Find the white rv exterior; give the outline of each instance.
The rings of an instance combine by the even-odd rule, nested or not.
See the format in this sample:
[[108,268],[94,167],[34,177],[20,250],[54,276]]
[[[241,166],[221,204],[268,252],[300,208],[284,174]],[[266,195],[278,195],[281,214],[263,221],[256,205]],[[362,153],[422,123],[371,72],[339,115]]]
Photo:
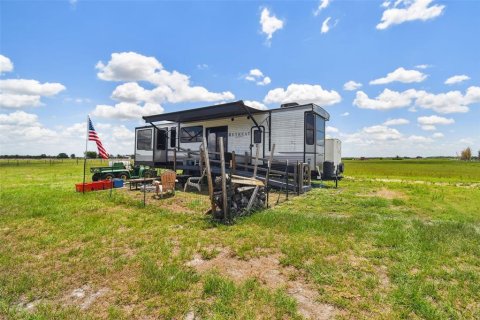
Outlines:
[[[219,152],[218,137],[224,137],[224,150],[230,153],[234,151],[236,155],[254,157],[258,144],[260,158],[269,157],[273,144],[275,144],[274,160],[287,160],[292,164],[298,162],[309,163],[312,171],[321,173],[325,159],[325,123],[329,118],[328,113],[320,107],[313,104],[300,105],[295,104],[276,109],[261,111],[247,107],[252,113],[239,113],[235,116],[216,114],[214,118],[195,121],[195,113],[197,109],[199,116],[203,109],[210,108],[221,110],[222,105],[176,112],[143,118],[152,125],[136,128],[135,133],[135,163],[161,167],[172,162],[174,158],[174,148],[177,164],[186,158],[188,150],[195,151],[199,150],[203,137],[207,137],[207,147],[209,151]],[[181,119],[184,114],[188,115],[188,121],[165,122],[157,123],[154,119]],[[242,101],[234,102],[244,106]]]

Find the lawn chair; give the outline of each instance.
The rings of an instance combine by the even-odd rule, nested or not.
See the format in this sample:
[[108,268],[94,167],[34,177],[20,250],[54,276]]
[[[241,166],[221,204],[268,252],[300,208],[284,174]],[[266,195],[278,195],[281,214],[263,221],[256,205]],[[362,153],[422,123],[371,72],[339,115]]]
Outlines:
[[187,190],[188,185],[189,186],[197,188],[200,193],[201,191],[201,183],[203,179],[206,175],[206,170],[205,168],[202,172],[202,175],[199,177],[189,177],[186,182],[184,186],[184,192],[188,191]]
[[163,199],[163,193],[165,192],[175,194],[176,174],[176,172],[172,171],[169,170],[161,174],[161,185],[158,186],[157,191],[157,196],[160,191],[160,195]]

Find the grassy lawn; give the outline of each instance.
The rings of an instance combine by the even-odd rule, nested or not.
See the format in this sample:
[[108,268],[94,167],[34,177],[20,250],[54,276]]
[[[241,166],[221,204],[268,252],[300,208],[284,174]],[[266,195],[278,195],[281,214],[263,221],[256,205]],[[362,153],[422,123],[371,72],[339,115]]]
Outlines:
[[[80,194],[74,192],[74,183],[80,183],[83,167],[72,160],[51,165],[39,161],[19,164],[0,162],[0,318],[15,319],[172,319],[301,319],[305,317],[320,319],[393,319],[480,319],[480,188],[476,185],[457,186],[453,183],[480,182],[480,164],[445,160],[369,161],[346,161],[346,174],[354,178],[342,182],[339,189],[319,188],[275,207],[238,220],[234,226],[217,225],[204,215],[204,199],[179,191],[174,198],[159,200],[148,199],[148,205],[144,209],[138,193],[119,190]],[[376,181],[375,178],[445,182],[452,183],[447,185]]]

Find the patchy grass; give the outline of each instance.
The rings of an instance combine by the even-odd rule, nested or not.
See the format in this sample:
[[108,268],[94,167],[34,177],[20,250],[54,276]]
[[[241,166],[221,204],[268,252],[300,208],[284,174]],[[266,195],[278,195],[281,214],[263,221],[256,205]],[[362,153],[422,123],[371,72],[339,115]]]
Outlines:
[[[457,182],[479,182],[477,164],[449,161],[440,165],[424,160],[401,167],[406,160],[382,163],[380,172],[376,161],[347,161],[347,174],[356,178],[379,178],[392,177],[409,180],[448,181],[447,185],[357,180],[340,182],[340,188],[319,188],[276,207],[238,220],[234,226],[215,225],[204,213],[205,208],[200,195],[191,196],[179,191],[174,197],[154,201],[150,197],[144,209],[141,194],[116,190],[83,194],[74,193],[74,184],[80,180],[83,166],[73,161],[54,163],[1,163],[0,201],[0,319],[90,319],[181,318],[191,315],[212,319],[264,318],[295,319],[302,317],[300,298],[287,287],[301,280],[316,291],[316,303],[336,308],[335,318],[373,318],[480,319],[480,187],[456,187]],[[281,268],[299,270],[288,275],[286,286],[272,287],[254,275],[237,282],[221,270],[200,272],[187,264],[197,255],[207,262],[216,260],[222,248],[228,249],[239,264],[256,266],[251,262],[275,256]],[[84,297],[75,295],[88,287]]]
[[473,161],[467,162],[454,159],[410,159],[396,160],[386,159],[380,160],[374,159],[368,160],[345,160],[346,175],[351,176],[369,178],[379,178],[428,181],[457,183],[464,182],[480,182],[480,161]]

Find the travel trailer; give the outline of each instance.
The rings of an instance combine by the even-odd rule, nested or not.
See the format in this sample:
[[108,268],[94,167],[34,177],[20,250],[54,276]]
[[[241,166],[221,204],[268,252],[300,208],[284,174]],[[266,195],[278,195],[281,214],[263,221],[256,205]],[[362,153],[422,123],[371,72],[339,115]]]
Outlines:
[[198,151],[205,136],[207,140],[207,148],[209,152],[219,152],[219,138],[223,136],[224,146],[224,151],[228,154],[233,152],[237,155],[246,157],[251,163],[255,158],[258,144],[259,158],[265,158],[269,156],[273,145],[275,144],[273,159],[283,161],[288,160],[290,164],[299,162],[308,164],[313,176],[325,179],[336,177],[344,170],[341,161],[341,145],[339,140],[327,141],[328,151],[335,154],[326,154],[325,123],[331,116],[322,108],[312,103],[302,105],[295,103],[284,104],[279,108],[267,110],[261,110],[247,106],[241,101],[229,103],[142,117],[149,124],[135,129],[135,163],[153,166],[158,168],[167,167],[180,169],[193,168],[185,162],[191,157],[189,151]]

